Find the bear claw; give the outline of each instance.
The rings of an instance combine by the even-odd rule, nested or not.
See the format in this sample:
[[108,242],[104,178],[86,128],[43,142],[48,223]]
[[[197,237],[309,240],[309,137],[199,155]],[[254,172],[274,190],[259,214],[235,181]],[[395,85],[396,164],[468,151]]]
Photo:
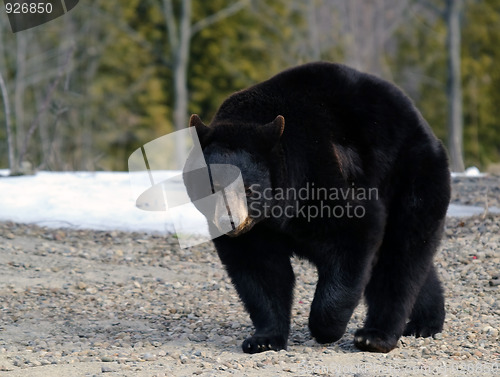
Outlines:
[[278,351],[282,349],[286,349],[286,342],[282,338],[284,337],[274,336],[252,336],[244,341],[242,345],[243,352],[252,354],[271,350]]

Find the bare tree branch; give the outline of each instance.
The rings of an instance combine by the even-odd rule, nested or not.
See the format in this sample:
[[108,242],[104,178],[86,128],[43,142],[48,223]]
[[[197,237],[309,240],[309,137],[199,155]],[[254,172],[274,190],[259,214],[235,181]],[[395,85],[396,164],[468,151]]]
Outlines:
[[203,29],[228,17],[240,11],[250,3],[250,0],[240,0],[232,5],[217,12],[207,17],[192,25],[191,30],[191,37],[197,33]]
[[395,14],[391,22],[385,25],[385,30],[383,30],[384,36],[383,34],[382,41],[385,42],[390,38],[391,38],[396,30],[401,24],[405,22],[405,18],[403,16],[405,10],[409,9],[409,0],[399,1],[393,9]]
[[431,2],[427,0],[419,0],[419,3],[423,6],[431,10],[437,14],[441,17],[444,17],[445,15],[445,10],[440,8]]
[[68,50],[65,63],[61,67],[58,77],[57,77],[49,88],[47,95],[43,104],[41,108],[38,112],[29,129],[24,139],[23,145],[18,159],[19,165],[22,163],[25,154],[31,137],[36,130],[39,124],[40,117],[46,111],[48,107],[53,94],[57,86],[62,78],[67,66],[69,63],[75,47],[72,47]]
[[171,50],[174,51],[176,50],[178,46],[179,40],[177,32],[177,26],[175,20],[173,11],[172,0],[163,0],[163,7],[166,26]]

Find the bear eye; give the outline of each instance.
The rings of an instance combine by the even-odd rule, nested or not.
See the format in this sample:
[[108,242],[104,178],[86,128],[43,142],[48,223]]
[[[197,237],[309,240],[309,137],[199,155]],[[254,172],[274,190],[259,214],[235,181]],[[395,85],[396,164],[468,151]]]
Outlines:
[[245,193],[247,197],[251,196],[253,193],[252,189],[251,189],[248,187],[245,188]]

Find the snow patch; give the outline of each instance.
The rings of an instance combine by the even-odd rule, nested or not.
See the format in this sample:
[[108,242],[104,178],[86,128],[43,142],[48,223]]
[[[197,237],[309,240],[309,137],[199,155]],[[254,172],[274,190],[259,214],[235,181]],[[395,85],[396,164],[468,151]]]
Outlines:
[[[130,183],[129,173],[125,172],[42,172],[32,176],[0,177],[0,221],[12,221],[22,223],[32,223],[53,228],[62,227],[103,230],[141,231],[166,234],[174,232],[173,221],[167,212],[146,211],[138,209],[135,205],[138,193]],[[201,235],[208,236],[208,229],[205,218],[192,206],[181,212],[175,211],[176,221],[182,222],[184,228]],[[447,216],[462,217],[482,214],[485,210],[481,207],[451,204]],[[478,176],[476,168],[466,170],[467,176]],[[179,174],[179,171],[166,171],[164,176],[169,177]],[[491,213],[500,214],[500,208],[491,207],[487,210]],[[1,168],[0,175],[7,176],[9,171]]]

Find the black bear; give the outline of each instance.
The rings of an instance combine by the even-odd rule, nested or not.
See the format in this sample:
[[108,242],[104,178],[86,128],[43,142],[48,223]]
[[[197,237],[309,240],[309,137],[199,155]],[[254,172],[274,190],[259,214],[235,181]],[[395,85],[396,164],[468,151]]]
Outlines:
[[[441,237],[450,196],[450,175],[445,150],[410,99],[394,85],[376,77],[339,64],[316,62],[288,69],[265,81],[234,94],[225,100],[207,127],[196,114],[191,117],[190,126],[195,127],[207,165],[228,164],[241,169],[248,215],[237,227],[214,240],[215,248],[255,326],[255,334],[242,342],[243,351],[249,353],[285,349],[289,332],[295,279],[290,260],[292,255],[307,259],[317,267],[318,281],[309,316],[309,328],[312,336],[320,343],[334,342],[342,337],[353,311],[364,295],[368,309],[364,326],[355,333],[354,342],[360,350],[386,353],[395,348],[401,335],[428,337],[442,331],[445,314],[443,292],[432,261]],[[220,211],[214,207],[211,227],[219,226],[218,213],[227,213],[228,207]],[[185,180],[188,193],[196,198],[197,187]],[[214,189],[223,189],[215,178],[211,177]]]

